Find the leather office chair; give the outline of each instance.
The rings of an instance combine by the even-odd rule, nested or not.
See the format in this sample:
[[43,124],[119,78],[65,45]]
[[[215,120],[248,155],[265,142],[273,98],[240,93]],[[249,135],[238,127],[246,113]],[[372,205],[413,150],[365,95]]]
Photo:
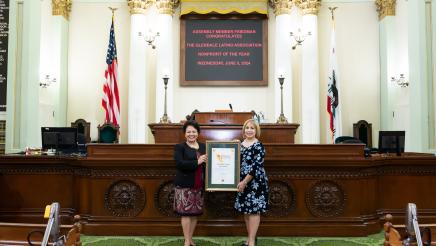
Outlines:
[[372,148],[372,124],[371,124],[364,120],[361,120],[356,123],[353,124],[353,137],[360,140],[364,143],[365,143],[368,148]]
[[118,139],[119,133],[119,126],[115,126],[114,124],[110,123],[104,123],[103,125],[99,125],[98,128],[98,142],[101,143],[118,143],[119,141],[119,137]]
[[335,139],[335,144],[358,144],[363,143],[360,140],[350,136],[340,136]]
[[91,142],[90,133],[90,123],[83,119],[77,119],[76,121],[72,122],[71,123],[71,127],[73,127],[77,128],[78,135],[80,135],[80,137],[84,136],[85,142],[85,143],[89,143]]

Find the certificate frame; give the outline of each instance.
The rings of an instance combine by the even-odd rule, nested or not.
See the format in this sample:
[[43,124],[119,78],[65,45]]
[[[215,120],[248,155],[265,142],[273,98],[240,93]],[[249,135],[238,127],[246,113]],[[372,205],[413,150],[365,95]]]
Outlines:
[[240,181],[240,142],[232,141],[206,141],[206,151],[208,158],[206,165],[205,186],[206,191],[237,191],[237,186]]

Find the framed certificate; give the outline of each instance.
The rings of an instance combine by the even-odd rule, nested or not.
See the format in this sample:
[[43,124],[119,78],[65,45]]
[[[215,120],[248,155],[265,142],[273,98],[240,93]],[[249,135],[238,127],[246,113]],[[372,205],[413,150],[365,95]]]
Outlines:
[[240,143],[233,141],[206,141],[206,151],[208,158],[206,166],[206,177],[205,182],[207,191],[237,191],[237,186],[240,180]]

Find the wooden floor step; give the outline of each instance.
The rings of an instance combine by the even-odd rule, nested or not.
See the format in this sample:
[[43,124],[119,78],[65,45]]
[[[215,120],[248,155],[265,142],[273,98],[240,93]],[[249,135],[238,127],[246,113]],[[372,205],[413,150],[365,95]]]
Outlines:
[[[419,226],[421,229],[426,227],[429,228],[430,228],[431,232],[432,243],[431,244],[432,246],[436,246],[436,224],[432,224],[434,223],[430,224],[419,224]],[[406,230],[405,225],[394,225],[394,226],[402,236],[406,235]]]
[[[46,226],[46,224],[37,224],[15,223],[0,223],[0,245],[29,245],[27,241],[27,237],[30,232],[35,231],[40,231],[43,233],[36,233],[32,235],[31,239],[33,244],[40,246]],[[72,226],[73,225],[61,225],[61,235],[65,235]]]

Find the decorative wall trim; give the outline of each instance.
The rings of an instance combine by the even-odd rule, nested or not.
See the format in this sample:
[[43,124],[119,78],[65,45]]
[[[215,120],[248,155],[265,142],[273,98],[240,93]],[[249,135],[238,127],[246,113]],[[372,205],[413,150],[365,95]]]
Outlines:
[[92,169],[91,172],[91,176],[96,177],[121,177],[119,176],[128,177],[174,177],[175,175],[175,171],[173,170],[167,170],[145,169],[126,169],[122,170],[106,169]]
[[310,170],[301,168],[301,169],[295,168],[297,169],[290,169],[285,171],[281,170],[282,171],[269,171],[268,176],[278,179],[283,178],[314,178],[327,177],[330,179],[334,179],[338,178],[345,179],[352,179],[364,177],[369,177],[377,175],[377,170],[374,168],[365,169],[356,171],[344,171],[336,170],[338,171],[326,170]]
[[[436,166],[407,166],[401,167],[397,166],[393,167],[388,166],[378,167],[379,168],[374,167],[362,169],[357,169],[354,171],[342,171],[338,170],[333,171],[329,170],[300,168],[290,168],[286,170],[274,171],[269,171],[268,176],[275,179],[288,178],[311,178],[316,179],[321,178],[337,179],[335,178],[348,179],[362,178],[383,175],[419,175],[436,175]],[[73,174],[81,176],[104,177],[165,177],[169,179],[173,178],[175,174],[174,170],[170,169],[146,169],[148,168],[140,169],[107,169],[79,168],[75,168],[68,165],[63,165],[47,167],[38,167],[24,166],[18,167],[10,165],[12,166],[4,166],[0,167],[0,173],[9,174],[49,174],[53,173],[62,174]]]
[[4,167],[0,168],[0,173],[5,174],[68,174],[72,175],[74,173],[74,169],[70,167],[65,167],[60,166],[56,167],[8,167]]

